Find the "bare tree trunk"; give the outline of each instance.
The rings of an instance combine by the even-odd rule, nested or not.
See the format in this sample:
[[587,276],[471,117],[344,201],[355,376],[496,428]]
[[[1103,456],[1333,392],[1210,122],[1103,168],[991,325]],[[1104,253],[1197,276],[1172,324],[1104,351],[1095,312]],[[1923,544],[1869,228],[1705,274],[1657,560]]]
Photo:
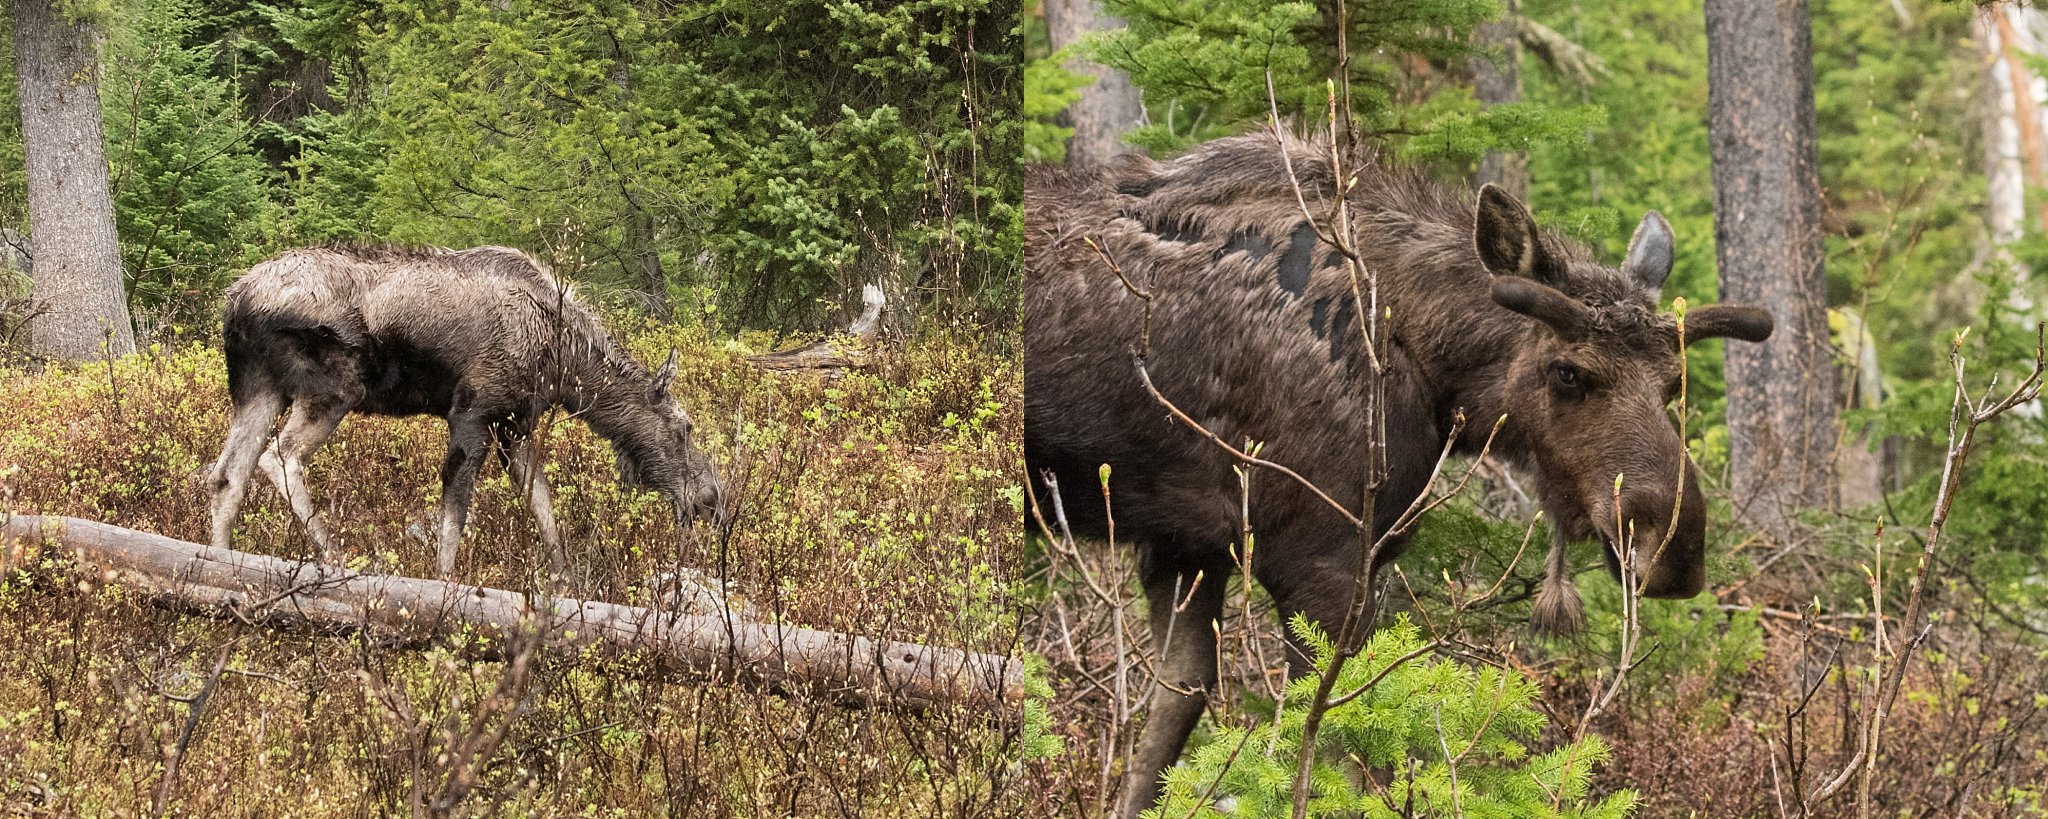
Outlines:
[[[1097,77],[1095,83],[1081,90],[1081,98],[1067,109],[1075,133],[1068,144],[1067,165],[1074,166],[1099,164],[1133,149],[1119,138],[1123,132],[1141,124],[1144,114],[1138,90],[1123,72],[1093,63],[1073,59],[1068,65],[1069,69]],[[1051,48],[1057,50],[1075,43],[1086,33],[1121,27],[1122,21],[1103,13],[1098,0],[1044,0],[1044,10]]]
[[1794,511],[1828,506],[1833,494],[1832,470],[1840,399],[1828,330],[1809,13],[1806,0],[1753,3],[1736,0],[1705,1],[1709,65],[1710,138],[1715,200],[1715,235],[1723,301],[1756,305],[1772,311],[1777,330],[1765,344],[1729,345],[1726,353],[1733,498],[1739,514],[1749,523],[1783,534]]
[[127,307],[104,146],[100,99],[97,92],[97,33],[91,19],[68,19],[55,0],[16,0],[14,24],[34,270],[31,332],[33,352],[51,358],[76,361],[131,354],[136,345]]
[[[2048,120],[2043,120],[2043,100],[2048,97],[2048,84],[2028,68],[2024,56],[2048,56],[2048,16],[2034,8],[1992,6],[1981,12],[1976,38],[1985,60],[1985,169],[1989,198],[1990,257],[2005,264],[2018,278],[2008,306],[2022,314],[2031,314],[2035,305],[2026,285],[2030,272],[2009,252],[2010,245],[2022,236],[2025,217],[2025,187],[2048,187]],[[2037,216],[2048,230],[2048,208]]]
[[369,634],[399,646],[456,645],[478,657],[495,659],[510,637],[538,631],[548,651],[573,658],[592,652],[637,652],[662,671],[690,676],[740,680],[776,689],[807,689],[848,704],[964,705],[1013,710],[1024,700],[1022,663],[1005,657],[713,615],[698,615],[558,597],[551,598],[432,580],[363,574],[328,564],[295,561],[215,548],[88,520],[56,516],[0,515],[0,572],[62,573],[67,585],[116,583],[161,607],[288,630]]
[[[1474,34],[1475,43],[1484,53],[1472,56],[1468,63],[1475,95],[1483,110],[1500,104],[1520,102],[1523,97],[1520,67],[1520,37],[1513,18],[1519,13],[1517,0],[1508,0],[1503,19],[1479,25]],[[1488,183],[1501,187],[1519,200],[1525,200],[1528,178],[1526,153],[1489,150],[1481,158],[1478,169],[1472,180],[1475,188]]]

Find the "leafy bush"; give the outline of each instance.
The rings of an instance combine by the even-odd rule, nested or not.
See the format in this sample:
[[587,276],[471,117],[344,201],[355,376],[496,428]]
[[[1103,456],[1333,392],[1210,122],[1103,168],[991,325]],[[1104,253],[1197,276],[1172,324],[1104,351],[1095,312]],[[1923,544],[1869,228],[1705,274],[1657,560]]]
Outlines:
[[[1589,792],[1595,766],[1608,759],[1608,747],[1591,734],[1547,752],[1532,754],[1529,746],[1547,721],[1534,707],[1539,687],[1519,672],[1491,666],[1474,667],[1430,656],[1399,662],[1425,646],[1418,629],[1404,618],[1377,631],[1357,658],[1345,664],[1333,691],[1340,694],[1371,685],[1361,696],[1327,710],[1317,741],[1309,815],[1385,817],[1456,814],[1470,817],[1620,817],[1632,814],[1637,797],[1626,789],[1598,799]],[[1291,790],[1306,716],[1321,676],[1309,675],[1290,683],[1276,720],[1250,729],[1227,728],[1168,773],[1161,806],[1147,815],[1156,817],[1291,816]],[[1291,625],[1314,649],[1318,669],[1328,669],[1335,652],[1327,637],[1299,616]],[[1358,785],[1356,763],[1391,774],[1385,784]],[[1232,802],[1227,812],[1210,803],[1212,799]]]

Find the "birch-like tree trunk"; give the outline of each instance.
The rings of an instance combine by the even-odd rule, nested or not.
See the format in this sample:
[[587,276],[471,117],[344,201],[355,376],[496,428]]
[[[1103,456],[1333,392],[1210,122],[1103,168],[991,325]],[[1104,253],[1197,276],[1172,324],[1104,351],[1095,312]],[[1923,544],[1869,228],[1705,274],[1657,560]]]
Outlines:
[[[1067,69],[1096,77],[1095,83],[1080,89],[1080,99],[1066,110],[1075,132],[1067,146],[1067,164],[1071,167],[1098,164],[1133,149],[1120,138],[1124,132],[1141,124],[1144,114],[1139,91],[1123,72],[1097,64],[1076,59],[1068,62]],[[1099,0],[1045,0],[1043,7],[1051,47],[1056,50],[1072,45],[1089,32],[1122,27],[1122,21],[1103,12]]]
[[15,40],[33,262],[31,345],[34,353],[54,359],[78,361],[131,354],[136,344],[127,306],[105,152],[100,100],[97,89],[99,36],[91,19],[69,17],[56,0],[15,0]]
[[1751,524],[1783,534],[1793,513],[1831,503],[1840,396],[1828,329],[1809,10],[1805,0],[1758,4],[1733,0],[1706,0],[1711,158],[1715,197],[1715,231],[1722,301],[1760,306],[1773,312],[1777,330],[1765,344],[1728,344],[1726,351],[1732,487],[1737,511]]
[[[2010,306],[2022,314],[2030,313],[2035,305],[2026,285],[2031,273],[2008,251],[2023,234],[2026,217],[2025,188],[2048,188],[2048,119],[2044,119],[2044,108],[2048,108],[2048,83],[2029,68],[2025,56],[2048,56],[2048,16],[2034,8],[1993,6],[1980,13],[1975,39],[1984,59],[1984,135],[1990,258],[2001,263],[2019,277]],[[2048,230],[2048,208],[2039,215],[2043,230]]]

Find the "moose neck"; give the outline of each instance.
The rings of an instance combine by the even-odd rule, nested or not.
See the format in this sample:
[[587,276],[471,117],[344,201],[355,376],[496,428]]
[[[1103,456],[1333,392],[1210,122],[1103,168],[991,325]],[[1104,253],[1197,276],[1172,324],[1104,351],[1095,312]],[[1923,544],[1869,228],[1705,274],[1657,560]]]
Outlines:
[[661,418],[648,397],[651,376],[620,346],[601,334],[578,333],[573,325],[554,349],[562,375],[554,398],[564,409],[582,418],[595,433],[614,445],[617,450],[645,468],[658,466],[666,451],[661,445]]
[[601,383],[586,391],[579,402],[565,402],[574,412],[578,412],[595,433],[612,444],[618,454],[634,466],[639,478],[675,503],[679,497],[679,489],[670,478],[676,471],[669,448],[665,445],[662,418],[647,397],[647,376],[640,372],[638,378],[615,378]]
[[[1529,345],[1542,330],[1534,322],[1495,305],[1489,295],[1490,276],[1472,259],[1469,215],[1441,212],[1425,222],[1407,213],[1377,215],[1382,231],[1377,237],[1360,230],[1366,263],[1380,273],[1380,300],[1390,308],[1384,329],[1424,381],[1429,411],[1440,435],[1448,436],[1459,413],[1466,419],[1455,446],[1459,454],[1473,454],[1486,444],[1497,418],[1518,408],[1513,395],[1504,388],[1515,353]],[[1503,426],[1494,440],[1494,451],[1514,459],[1520,450],[1516,423]],[[1351,350],[1352,356],[1364,356],[1363,350]]]

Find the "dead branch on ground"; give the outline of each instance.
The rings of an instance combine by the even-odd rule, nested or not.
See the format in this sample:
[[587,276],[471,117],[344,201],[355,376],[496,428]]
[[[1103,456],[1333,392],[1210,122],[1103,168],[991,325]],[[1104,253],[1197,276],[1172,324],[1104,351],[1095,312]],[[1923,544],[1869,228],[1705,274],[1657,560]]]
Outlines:
[[549,653],[576,658],[589,648],[611,655],[640,655],[663,674],[743,682],[774,690],[801,689],[850,705],[895,703],[923,707],[946,704],[1016,709],[1024,698],[1022,662],[1006,657],[721,616],[667,612],[589,600],[533,596],[499,589],[396,576],[363,574],[330,564],[289,560],[209,547],[89,520],[53,516],[11,515],[0,521],[0,570],[68,580],[72,585],[117,584],[162,607],[277,629],[323,633],[363,633],[395,647],[450,646],[478,659],[504,659],[518,634],[539,630]]

